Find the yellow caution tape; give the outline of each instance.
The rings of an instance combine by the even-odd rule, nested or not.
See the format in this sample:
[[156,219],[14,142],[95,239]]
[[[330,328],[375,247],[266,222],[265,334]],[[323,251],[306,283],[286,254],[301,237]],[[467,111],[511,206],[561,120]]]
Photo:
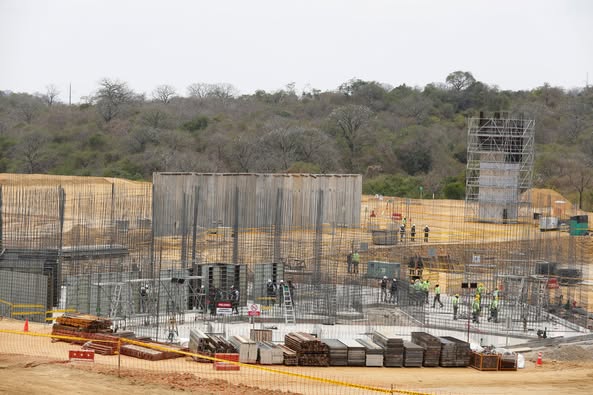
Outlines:
[[74,309],[70,308],[72,309],[65,309],[49,310],[45,312],[49,314],[54,313],[60,313],[75,312],[78,310]]
[[[169,348],[161,345],[137,341],[125,338],[120,338],[121,343],[127,343],[167,352],[174,352],[183,355],[209,360],[215,362],[221,362],[238,366],[250,369],[254,369],[271,373],[284,375],[319,382],[380,393],[391,394],[397,393],[407,395],[429,395],[431,394],[421,392],[395,389],[388,389],[352,383],[292,372],[274,369],[261,366],[226,360],[195,353],[187,352]],[[27,332],[12,330],[6,330],[0,329],[0,333],[4,333],[20,335],[26,335],[40,337],[49,337],[53,339],[57,339],[99,342],[112,343],[118,343],[118,341],[89,339],[85,338],[57,335],[45,334],[33,332]]]
[[11,306],[21,308],[41,308],[45,309],[46,307],[45,305],[37,304],[14,304]]
[[4,300],[0,299],[0,303],[8,305],[8,306],[12,306],[12,303]]
[[13,312],[10,314],[14,316],[25,315],[45,315],[46,313],[45,311],[41,312],[27,311],[16,311],[18,312]]

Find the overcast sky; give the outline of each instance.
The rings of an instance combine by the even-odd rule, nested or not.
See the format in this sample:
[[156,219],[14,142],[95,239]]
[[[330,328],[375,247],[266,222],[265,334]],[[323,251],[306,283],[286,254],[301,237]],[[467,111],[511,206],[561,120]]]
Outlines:
[[589,72],[589,83],[593,83],[593,0],[492,0],[413,0],[409,1],[347,0],[235,0],[159,0],[0,0],[0,89],[21,92],[44,91],[47,84],[56,84],[64,101],[71,81],[74,101],[96,90],[98,81],[105,77],[125,81],[136,91],[149,93],[158,84],[171,84],[183,95],[191,82],[231,83],[242,93],[251,93],[257,89],[275,91],[294,81],[298,90],[308,86],[329,91],[353,77],[396,85],[422,86],[431,82],[443,82],[449,73],[456,70],[470,71],[480,81],[506,89],[530,89],[547,83],[568,88],[584,86]]

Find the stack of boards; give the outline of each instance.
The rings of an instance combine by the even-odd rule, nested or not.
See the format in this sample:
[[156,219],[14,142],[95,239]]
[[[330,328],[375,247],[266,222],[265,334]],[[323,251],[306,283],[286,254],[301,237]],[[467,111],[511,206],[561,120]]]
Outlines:
[[345,344],[340,341],[336,339],[326,339],[321,341],[326,344],[329,348],[329,362],[330,366],[348,366],[348,348]]
[[365,348],[366,358],[366,367],[382,367],[384,362],[384,349],[369,339],[357,339],[357,343],[358,342]]
[[278,347],[282,350],[283,354],[284,361],[284,365],[289,366],[298,366],[299,361],[297,352],[284,345],[280,344],[276,346]]
[[423,359],[424,351],[423,347],[408,341],[404,341],[404,367],[421,367],[423,363]]
[[347,346],[348,350],[348,356],[347,362],[348,366],[366,366],[366,355],[365,348],[362,344],[355,340],[351,339],[342,340],[340,341]]
[[378,331],[375,331],[372,336],[373,341],[384,348],[384,366],[389,367],[403,367],[403,356],[404,352],[403,341],[401,338],[390,337]]
[[424,361],[423,365],[427,367],[434,367],[439,366],[441,350],[441,344],[440,339],[436,337],[424,332],[412,332],[411,334],[412,342],[424,348]]
[[457,339],[452,337],[445,336],[439,338],[441,346],[440,366],[447,367],[466,367],[470,365],[471,351],[469,343]]
[[271,342],[266,341],[257,343],[258,351],[258,360],[260,364],[265,365],[278,365],[284,363],[284,353],[282,348]]
[[257,345],[255,341],[241,336],[231,336],[229,340],[232,345],[238,350],[239,356],[239,362],[244,363],[249,363],[253,364],[257,363],[258,349]]
[[329,366],[329,349],[327,345],[312,335],[302,332],[291,332],[285,336],[285,345],[291,349],[297,352],[298,358],[298,365],[303,366]]

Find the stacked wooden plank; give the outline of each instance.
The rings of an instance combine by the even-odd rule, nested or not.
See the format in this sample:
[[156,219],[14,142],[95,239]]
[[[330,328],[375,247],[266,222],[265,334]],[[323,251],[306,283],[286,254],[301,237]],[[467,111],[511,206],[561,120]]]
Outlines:
[[[228,342],[221,336],[208,334],[196,329],[190,329],[190,335],[189,348],[191,352],[207,356],[212,356],[216,353],[236,353],[237,351],[233,345]],[[201,362],[212,362],[210,360],[193,356],[194,360]]]
[[284,365],[289,366],[298,366],[298,353],[290,348],[284,345],[279,344],[281,345],[276,345],[283,351]]
[[93,332],[111,332],[112,321],[106,318],[86,314],[72,313],[66,313],[56,319],[57,324],[67,327],[76,328],[80,331],[92,333]]
[[384,348],[384,366],[389,367],[403,367],[403,355],[404,353],[403,340],[400,338],[391,337],[383,333],[378,331],[374,331],[373,336],[373,341]]
[[83,344],[82,348],[86,350],[94,350],[95,354],[108,355],[115,355],[117,350],[117,344],[113,343],[95,342],[89,341]]
[[326,344],[329,348],[329,364],[332,366],[348,366],[348,347],[343,343],[336,339],[325,339],[321,341]]
[[439,338],[441,345],[440,366],[447,367],[466,367],[470,365],[471,351],[469,343],[463,341],[450,336],[444,336]]
[[341,342],[348,347],[348,366],[365,366],[366,362],[366,355],[365,348],[362,344],[357,341],[353,339],[342,339]]
[[404,367],[421,367],[423,363],[424,349],[423,347],[408,341],[404,341]]
[[423,366],[432,367],[440,366],[439,365],[441,349],[441,344],[438,338],[427,333],[423,332],[412,332],[411,335],[412,342],[424,348],[424,359]]
[[[169,359],[181,357],[182,355],[173,351],[164,351],[160,349],[151,348],[150,345],[153,344],[157,346],[164,346],[157,343],[146,343],[146,345],[142,346],[135,344],[123,344],[120,349],[121,355],[125,355],[141,359],[153,361]],[[170,345],[165,346],[170,348]]]
[[271,329],[251,329],[250,332],[250,339],[255,341],[258,342],[272,342],[272,336],[273,334]]
[[329,366],[329,350],[328,346],[315,337],[307,333],[301,332],[291,332],[285,336],[285,345],[298,353],[298,361],[300,366]]
[[258,360],[260,364],[265,365],[269,365],[284,364],[284,353],[282,348],[275,344],[271,342],[257,342],[258,352]]
[[380,346],[369,339],[356,339],[365,349],[366,359],[364,364],[368,367],[382,367],[384,363],[384,349]]
[[229,340],[230,342],[239,353],[239,362],[246,363],[250,363],[255,364],[257,360],[258,350],[257,345],[255,341],[241,336],[231,336]]

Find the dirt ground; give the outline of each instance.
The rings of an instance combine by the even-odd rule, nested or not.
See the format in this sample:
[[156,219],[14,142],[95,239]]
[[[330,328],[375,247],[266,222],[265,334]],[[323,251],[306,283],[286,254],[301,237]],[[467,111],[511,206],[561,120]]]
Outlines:
[[[52,343],[49,337],[29,336],[0,332],[0,393],[15,394],[68,393],[89,394],[93,393],[164,394],[187,392],[199,394],[227,394],[268,395],[289,391],[296,393],[359,394],[372,392],[317,382],[307,379],[264,372],[250,368],[241,368],[241,372],[214,372],[210,364],[201,364],[182,358],[173,360],[152,362],[124,356],[121,357],[121,377],[118,377],[117,356],[96,356],[96,362],[67,362],[66,357],[68,351],[80,347],[60,342]],[[590,394],[593,380],[593,345],[580,346],[571,345],[562,347],[555,347],[543,350],[544,360],[543,366],[535,367],[536,353],[526,354],[526,368],[513,372],[481,372],[471,368],[365,368],[347,367],[313,368],[274,366],[274,369],[358,384],[389,388],[393,385],[399,389],[437,394],[447,393],[458,394]],[[5,319],[0,322],[0,330],[20,330],[24,326],[21,321]],[[48,334],[52,328],[48,325],[30,323],[30,331],[35,334]]]

